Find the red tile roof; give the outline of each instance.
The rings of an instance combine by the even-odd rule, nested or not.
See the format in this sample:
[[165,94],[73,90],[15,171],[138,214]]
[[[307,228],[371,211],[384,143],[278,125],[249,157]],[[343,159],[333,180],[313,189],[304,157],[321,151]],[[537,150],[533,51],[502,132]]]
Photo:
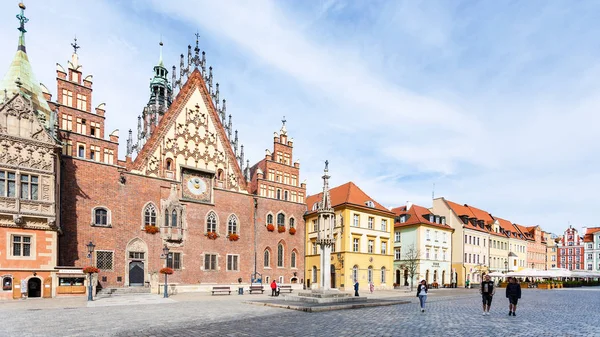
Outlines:
[[452,229],[452,227],[446,224],[439,224],[428,220],[424,215],[429,215],[433,214],[430,210],[424,207],[416,205],[412,205],[410,209],[407,211],[405,206],[398,207],[392,209],[396,216],[407,215],[407,219],[404,223],[396,222],[394,227],[400,227],[418,224],[425,224],[446,229]]
[[593,234],[600,232],[600,227],[593,227],[591,228],[587,228],[584,237],[583,241],[586,242],[593,242]]
[[[359,187],[352,182],[348,182],[344,184],[330,189],[329,191],[332,208],[344,204],[357,205],[355,206],[367,207],[365,202],[372,201],[375,209],[390,213],[391,217],[392,212],[377,202],[360,189]],[[318,194],[309,196],[306,198],[306,202],[309,212],[312,212],[313,206],[316,202],[321,202],[323,193],[322,192]]]

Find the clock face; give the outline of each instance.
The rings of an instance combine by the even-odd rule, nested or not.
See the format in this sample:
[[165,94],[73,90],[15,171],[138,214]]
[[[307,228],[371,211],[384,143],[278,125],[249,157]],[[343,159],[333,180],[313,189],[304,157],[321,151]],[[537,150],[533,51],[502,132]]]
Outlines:
[[198,177],[192,177],[188,180],[187,185],[187,187],[190,192],[195,195],[200,195],[206,192],[207,188],[207,186],[204,180]]

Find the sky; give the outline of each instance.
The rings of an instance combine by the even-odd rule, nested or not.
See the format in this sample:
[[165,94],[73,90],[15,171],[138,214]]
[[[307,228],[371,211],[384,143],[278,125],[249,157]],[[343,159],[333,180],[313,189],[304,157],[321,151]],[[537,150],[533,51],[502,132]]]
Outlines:
[[[27,4],[27,50],[36,78],[56,94],[55,63],[66,66],[74,36],[81,47],[78,52],[84,75],[94,74],[93,107],[106,102],[106,133],[120,129],[120,160],[125,153],[127,130],[136,128],[136,120],[148,99],[152,68],[158,61],[160,40],[164,41],[164,60],[170,72],[197,33],[220,90],[251,165],[264,157],[265,149],[272,149],[272,133],[279,130],[284,115],[289,136],[294,138],[294,157],[301,162],[301,181],[306,180],[308,195],[321,191],[324,161],[328,159],[332,187],[351,180],[378,202],[391,208],[411,202],[430,208],[432,195],[483,209],[492,214],[526,226],[539,225],[545,230],[561,235],[570,224],[577,228],[597,226],[595,190],[600,187],[600,133],[596,130],[600,124],[600,4],[593,1],[353,1],[331,0],[298,1],[98,0],[85,2],[29,0]],[[0,2],[0,74],[6,71],[17,47],[17,1]]]

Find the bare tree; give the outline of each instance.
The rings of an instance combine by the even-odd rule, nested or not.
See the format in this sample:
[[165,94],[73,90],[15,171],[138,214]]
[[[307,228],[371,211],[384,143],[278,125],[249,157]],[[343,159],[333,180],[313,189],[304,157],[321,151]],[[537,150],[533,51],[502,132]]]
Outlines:
[[406,269],[410,278],[411,292],[413,289],[413,281],[416,274],[419,261],[420,253],[419,249],[415,249],[414,245],[410,245],[406,251],[403,261]]

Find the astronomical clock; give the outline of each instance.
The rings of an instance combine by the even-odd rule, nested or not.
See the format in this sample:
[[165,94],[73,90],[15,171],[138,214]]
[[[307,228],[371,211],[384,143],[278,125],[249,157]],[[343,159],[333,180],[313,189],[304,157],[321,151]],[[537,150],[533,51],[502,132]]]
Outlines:
[[215,173],[187,168],[182,168],[182,197],[191,201],[195,201],[205,203],[212,203],[213,179]]

